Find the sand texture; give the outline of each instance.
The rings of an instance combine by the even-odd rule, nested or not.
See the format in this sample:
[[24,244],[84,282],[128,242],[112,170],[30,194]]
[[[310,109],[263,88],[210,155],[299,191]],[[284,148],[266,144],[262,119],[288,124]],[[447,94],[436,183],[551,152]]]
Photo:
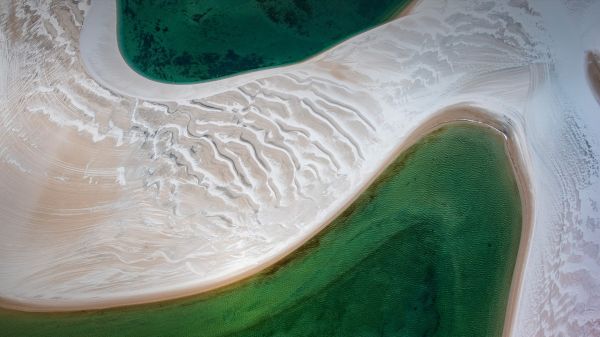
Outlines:
[[520,179],[530,210],[513,288],[505,334],[517,336],[600,336],[600,107],[591,88],[595,77],[585,52],[600,49],[600,3],[591,1],[509,1],[487,2],[423,0],[395,20],[355,37],[303,63],[200,84],[171,86],[146,79],[129,69],[117,51],[113,1],[93,1],[91,7],[69,1],[28,1],[0,2],[0,262],[0,298],[4,307],[32,311],[78,310],[153,301],[211,289],[257,271],[285,255],[328,224],[396,155],[438,119],[473,119],[493,124],[510,137],[512,158],[521,164]]

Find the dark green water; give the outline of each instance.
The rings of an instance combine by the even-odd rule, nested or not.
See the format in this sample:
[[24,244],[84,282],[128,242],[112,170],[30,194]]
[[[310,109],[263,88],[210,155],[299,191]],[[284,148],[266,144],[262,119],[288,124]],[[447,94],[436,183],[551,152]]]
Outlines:
[[129,65],[140,74],[156,81],[178,83],[186,83],[204,81],[237,74],[262,68],[284,65],[304,60],[356,34],[382,23],[407,4],[409,0],[182,0],[118,0],[118,34],[121,53]]
[[521,207],[516,182],[500,136],[487,129],[471,125],[457,124],[434,132],[398,158],[359,199],[323,232],[276,266],[246,280],[212,293],[181,300],[124,309],[74,314],[33,314],[6,312],[0,313],[0,331],[7,336],[359,336],[500,336],[521,229]]

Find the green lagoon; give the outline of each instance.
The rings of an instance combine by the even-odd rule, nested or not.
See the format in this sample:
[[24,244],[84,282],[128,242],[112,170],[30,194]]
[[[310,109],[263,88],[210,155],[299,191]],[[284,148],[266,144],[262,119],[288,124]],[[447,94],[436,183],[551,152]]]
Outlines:
[[465,124],[453,124],[437,130],[406,151],[339,217],[322,232],[278,264],[252,277],[216,291],[184,299],[120,309],[62,314],[35,314],[4,311],[0,315],[0,331],[7,336],[458,336],[500,336],[521,232],[521,204],[517,185],[502,136],[488,128]]
[[285,65],[302,61],[350,37],[384,22],[400,11],[409,0],[224,0],[118,0],[117,18],[119,47],[126,62],[141,75],[160,82],[177,83],[190,83],[211,80],[263,68]]

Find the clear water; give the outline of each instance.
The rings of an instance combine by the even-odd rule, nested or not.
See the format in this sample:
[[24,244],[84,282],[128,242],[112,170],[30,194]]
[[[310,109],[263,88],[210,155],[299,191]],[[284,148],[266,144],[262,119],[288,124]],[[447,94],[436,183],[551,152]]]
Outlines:
[[380,24],[407,4],[409,0],[205,0],[118,0],[118,34],[121,53],[132,68],[144,76],[161,82],[186,83],[210,80],[253,70],[298,62],[316,54],[355,34]]

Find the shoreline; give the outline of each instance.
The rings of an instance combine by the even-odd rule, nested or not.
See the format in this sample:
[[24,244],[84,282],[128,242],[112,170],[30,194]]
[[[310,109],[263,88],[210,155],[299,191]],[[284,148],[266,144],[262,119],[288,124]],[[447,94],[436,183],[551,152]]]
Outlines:
[[390,16],[389,19],[388,19],[381,23],[383,24],[396,20],[409,14],[413,13],[413,11],[418,5],[422,3],[423,0],[411,0],[408,4],[398,11]]
[[[254,73],[291,67],[305,63],[309,63],[322,55],[327,53],[348,41],[362,34],[373,30],[380,26],[385,25],[403,16],[408,15],[413,8],[423,0],[406,0],[409,1],[392,10],[387,10],[374,25],[363,28],[342,38],[328,43],[326,47],[311,55],[299,59],[295,61],[267,66],[260,66],[256,68],[245,70],[222,76],[211,78],[188,81],[169,81],[147,75],[143,71],[138,69],[133,62],[128,61],[123,52],[122,47],[119,29],[119,12],[116,8],[115,23],[116,29],[114,34],[117,38],[117,48],[118,54],[132,71],[142,77],[159,84],[184,86],[195,85],[210,85],[214,83],[222,81],[233,80],[239,77],[248,75],[250,77]],[[97,76],[99,72],[95,72],[94,76]],[[88,68],[85,69],[91,74]]]
[[[96,316],[94,308],[128,306],[133,302],[154,302],[195,293],[233,281],[283,254],[337,213],[401,145],[433,116],[462,107],[482,112],[507,134],[529,186],[531,226],[523,232],[512,281],[505,274],[506,314],[494,323],[508,335],[600,335],[599,315],[600,263],[593,259],[598,237],[600,182],[600,100],[592,81],[598,62],[600,4],[583,1],[442,3],[431,0],[417,3],[411,13],[343,42],[310,62],[206,85],[166,85],[128,76],[128,67],[120,68],[111,52],[111,26],[98,10],[112,2],[63,2],[59,7],[48,2],[14,2],[0,7],[4,25],[0,32],[0,65],[6,76],[0,76],[0,98],[6,106],[0,140],[4,145],[0,160],[5,196],[0,204],[1,302],[24,311],[5,310],[0,325],[65,317]],[[82,62],[85,56],[107,69],[96,68],[107,81],[90,76]],[[461,118],[477,122],[481,118],[463,109]],[[595,54],[595,64],[586,59],[588,51]],[[114,316],[128,309],[103,312]],[[101,26],[87,27],[94,20]],[[86,44],[95,50],[80,50]]]
[[183,83],[179,84],[158,82],[145,77],[135,71],[127,64],[120,51],[117,28],[116,1],[108,1],[94,2],[86,17],[81,31],[79,45],[81,62],[87,74],[103,86],[110,90],[119,94],[154,101],[171,101],[181,99],[193,99],[199,96],[209,96],[259,79],[284,73],[317,62],[322,59],[333,50],[351,43],[365,34],[370,34],[398,19],[411,13],[422,0],[413,0],[399,11],[375,27],[358,33],[306,59],[290,64],[258,69],[216,79],[195,83]]
[[61,314],[141,307],[168,301],[182,300],[222,289],[243,281],[266,269],[270,268],[285,260],[290,255],[328,226],[365,192],[371,185],[402,153],[428,134],[448,124],[463,122],[481,124],[486,127],[490,127],[505,136],[505,146],[518,186],[522,205],[523,219],[518,251],[510,287],[508,304],[504,322],[505,330],[513,324],[519,292],[521,288],[523,268],[530,240],[532,212],[532,196],[530,192],[525,194],[521,191],[529,191],[529,181],[521,151],[518,150],[514,130],[510,130],[507,125],[483,109],[466,105],[457,105],[444,108],[420,123],[418,127],[408,132],[406,138],[382,161],[381,165],[347,201],[332,216],[319,222],[320,224],[304,235],[300,241],[294,243],[278,254],[270,258],[263,263],[255,266],[233,277],[226,278],[210,286],[191,287],[186,289],[173,289],[165,293],[148,296],[138,296],[127,299],[97,301],[94,306],[73,302],[59,307],[43,305],[27,305],[13,301],[0,300],[0,310],[29,313]]

